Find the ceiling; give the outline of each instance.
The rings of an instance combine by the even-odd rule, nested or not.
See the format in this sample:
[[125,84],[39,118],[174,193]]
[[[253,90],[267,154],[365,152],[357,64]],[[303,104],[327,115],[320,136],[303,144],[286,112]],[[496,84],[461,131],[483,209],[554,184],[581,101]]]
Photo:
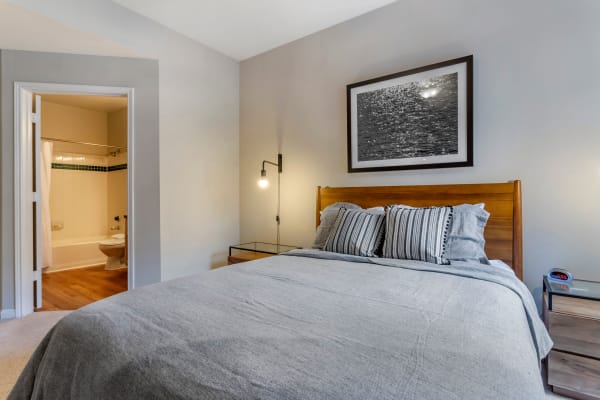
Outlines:
[[396,0],[168,0],[112,0],[117,3],[233,58],[237,60],[243,60],[368,12],[394,2]]
[[82,108],[90,110],[105,112],[112,112],[120,110],[127,107],[127,97],[106,96],[76,95],[50,94],[42,94],[42,100],[53,103],[58,104]]

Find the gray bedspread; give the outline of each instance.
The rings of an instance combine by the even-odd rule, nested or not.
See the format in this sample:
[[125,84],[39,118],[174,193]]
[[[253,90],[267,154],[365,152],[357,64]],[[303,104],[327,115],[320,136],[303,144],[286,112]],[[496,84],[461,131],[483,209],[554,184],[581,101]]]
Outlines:
[[8,399],[432,399],[544,399],[544,391],[538,367],[540,358],[546,355],[552,344],[538,317],[529,292],[512,274],[495,267],[467,265],[439,266],[425,263],[379,259],[329,259],[326,253],[296,252],[296,256],[275,256],[138,289],[90,305],[62,319],[43,340],[20,377]]

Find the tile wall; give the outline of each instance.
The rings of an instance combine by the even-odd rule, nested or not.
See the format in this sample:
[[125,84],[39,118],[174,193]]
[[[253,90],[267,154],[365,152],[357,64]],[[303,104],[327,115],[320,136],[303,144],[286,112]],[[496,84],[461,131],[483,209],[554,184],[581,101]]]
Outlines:
[[[50,201],[53,229],[52,237],[55,244],[77,241],[95,240],[116,233],[124,233],[124,224],[122,216],[127,213],[127,152],[107,156],[78,153],[55,152],[53,156]],[[121,221],[113,220],[116,215],[121,216]]]

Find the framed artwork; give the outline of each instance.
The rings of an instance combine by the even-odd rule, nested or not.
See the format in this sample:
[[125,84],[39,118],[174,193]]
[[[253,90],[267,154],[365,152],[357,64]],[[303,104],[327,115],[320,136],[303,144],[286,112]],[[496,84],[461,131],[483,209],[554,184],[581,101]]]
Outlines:
[[472,132],[473,128],[473,72],[473,56],[469,56],[347,85],[348,172],[359,172],[473,166]]

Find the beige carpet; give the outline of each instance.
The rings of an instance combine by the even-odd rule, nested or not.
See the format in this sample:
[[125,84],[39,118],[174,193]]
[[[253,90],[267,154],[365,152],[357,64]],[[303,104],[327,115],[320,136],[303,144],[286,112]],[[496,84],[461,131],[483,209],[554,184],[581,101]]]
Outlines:
[[[40,341],[56,322],[66,315],[71,311],[47,311],[45,312],[37,312],[24,318],[6,321],[0,321],[0,399],[5,399],[12,388],[18,377],[28,360]],[[559,396],[547,391],[547,399],[566,399],[563,397]]]
[[71,312],[69,311],[48,311],[46,312],[37,312],[20,319],[0,321],[0,399],[5,399],[12,388],[22,370],[33,352],[41,340],[57,321]]

